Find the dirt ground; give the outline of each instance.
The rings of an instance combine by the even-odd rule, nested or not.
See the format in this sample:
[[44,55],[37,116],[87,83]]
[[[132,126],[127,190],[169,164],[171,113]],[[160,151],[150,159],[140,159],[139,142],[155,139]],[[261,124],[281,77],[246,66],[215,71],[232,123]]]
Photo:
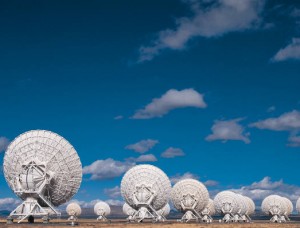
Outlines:
[[[300,222],[290,222],[283,224],[272,224],[267,221],[253,221],[253,223],[243,224],[223,224],[216,221],[212,224],[192,223],[179,223],[173,220],[162,223],[156,223],[154,224],[150,222],[136,224],[134,223],[129,224],[124,220],[112,220],[111,223],[96,222],[94,219],[80,219],[77,227],[83,227],[88,228],[97,227],[101,227],[105,228],[112,227],[123,228],[121,227],[130,228],[137,228],[141,227],[146,228],[157,228],[161,227],[166,228],[179,228],[183,227],[194,228],[250,228],[274,228],[278,227],[285,228],[300,228]],[[37,220],[34,224],[23,223],[19,224],[15,223],[11,225],[7,225],[5,220],[1,219],[0,222],[0,227],[41,227],[45,228],[56,227],[70,227],[65,219],[56,220],[52,220],[50,224],[43,224],[41,220]]]

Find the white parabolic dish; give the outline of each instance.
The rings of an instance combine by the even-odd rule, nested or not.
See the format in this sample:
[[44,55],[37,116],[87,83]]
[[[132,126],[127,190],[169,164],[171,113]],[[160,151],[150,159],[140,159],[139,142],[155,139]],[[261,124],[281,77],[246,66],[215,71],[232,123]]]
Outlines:
[[[51,177],[50,183],[46,183],[42,196],[49,201],[55,206],[58,206],[70,200],[73,195],[78,191],[82,180],[82,166],[77,153],[71,144],[65,139],[57,134],[50,131],[42,130],[31,130],[20,135],[11,142],[5,153],[3,166],[5,179],[10,187],[20,198],[24,200],[28,197],[30,197],[29,193],[26,193],[27,189],[35,189],[45,184],[46,178]],[[42,206],[46,206],[44,201],[39,198],[38,203]],[[38,167],[39,169],[33,168]]]
[[190,208],[195,204],[195,208],[194,208],[197,212],[201,212],[207,205],[209,201],[209,194],[205,186],[200,182],[196,180],[192,179],[185,179],[176,183],[173,187],[171,195],[171,198],[175,208],[180,211],[185,212],[184,208],[182,208],[182,203],[185,207]]
[[[132,168],[126,172],[122,179],[121,184],[121,192],[122,196],[128,205],[137,210],[138,208],[135,203],[135,196],[141,202],[146,201],[151,197],[150,194],[153,194],[154,197],[151,206],[156,210],[163,208],[168,202],[170,196],[171,188],[171,184],[169,179],[163,171],[156,167],[151,165],[137,165]],[[137,189],[145,187],[150,189],[152,193],[142,190],[140,191]]]

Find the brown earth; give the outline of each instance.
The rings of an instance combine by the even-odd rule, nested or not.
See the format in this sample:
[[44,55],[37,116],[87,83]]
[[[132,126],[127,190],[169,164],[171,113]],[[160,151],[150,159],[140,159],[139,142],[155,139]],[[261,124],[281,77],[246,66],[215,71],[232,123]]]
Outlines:
[[[272,224],[265,221],[254,221],[253,223],[243,224],[224,224],[216,222],[209,224],[204,224],[188,223],[190,224],[183,223],[179,223],[174,220],[170,220],[164,223],[156,223],[154,224],[150,222],[135,224],[137,223],[132,223],[128,224],[125,220],[112,220],[110,224],[108,223],[96,222],[95,219],[80,219],[78,227],[84,227],[88,228],[97,227],[114,227],[123,228],[121,227],[130,228],[140,228],[138,227],[147,228],[157,228],[161,227],[166,228],[179,228],[183,227],[194,228],[250,228],[280,228],[300,228],[300,222],[290,222],[282,224]],[[11,225],[7,225],[5,220],[1,219],[0,222],[0,226],[9,228],[14,227],[35,227],[50,228],[55,226],[62,227],[70,227],[65,219],[52,220],[50,224],[43,224],[41,220],[36,220],[36,223],[32,224],[29,224],[26,222],[19,224],[15,223]]]

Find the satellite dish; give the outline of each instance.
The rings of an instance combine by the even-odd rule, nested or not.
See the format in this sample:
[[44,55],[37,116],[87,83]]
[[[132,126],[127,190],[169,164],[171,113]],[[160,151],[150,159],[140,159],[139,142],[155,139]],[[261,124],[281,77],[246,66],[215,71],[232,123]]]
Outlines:
[[299,214],[300,212],[300,197],[299,197],[296,203],[296,209]]
[[200,182],[196,180],[192,179],[185,179],[178,182],[173,186],[171,194],[171,198],[174,206],[177,210],[183,212],[184,214],[181,221],[187,222],[191,220],[195,220],[197,221],[202,218],[199,213],[205,208],[208,203],[209,199],[209,194],[205,186]]
[[95,214],[99,216],[97,219],[97,220],[108,221],[107,216],[110,215],[111,211],[110,206],[105,202],[99,201],[101,202],[96,203],[94,207],[94,210]]
[[233,220],[232,215],[233,215],[237,213],[239,208],[238,204],[238,200],[235,193],[231,191],[222,191],[216,195],[214,199],[214,203],[216,211],[216,213],[220,215],[224,215],[222,221],[227,223]]
[[66,209],[67,214],[70,216],[75,216],[77,217],[81,215],[81,208],[79,204],[75,203],[72,203],[68,204],[68,205]]
[[208,203],[205,208],[201,211],[202,221],[206,223],[212,223],[213,219],[214,218],[210,217],[214,215],[216,211],[215,212],[214,201],[211,199],[209,199]]
[[170,211],[170,205],[167,203],[162,209],[158,210],[158,213],[162,216],[167,217],[169,215]]
[[70,221],[70,225],[75,226],[73,225],[78,225],[78,218],[81,214],[81,209],[80,205],[74,202],[72,203],[71,203],[67,206],[66,211],[67,213],[70,217],[67,219]]
[[168,220],[165,218],[169,215],[170,211],[170,205],[167,203],[163,208],[157,211],[157,213],[162,217],[160,218],[163,222],[164,221]]
[[248,205],[248,209],[246,214],[249,216],[253,214],[254,214],[255,210],[255,205],[254,201],[250,198],[246,196],[244,196],[245,200],[246,200]]
[[250,222],[251,220],[252,219],[248,216],[254,212],[255,208],[254,202],[248,197],[246,197],[240,194],[237,194],[231,191],[224,191],[217,194],[214,200],[214,203],[216,210],[217,213],[224,216],[220,222],[222,221],[226,223],[231,222]]
[[131,207],[126,203],[124,203],[123,208],[123,213],[128,216],[127,219],[128,222],[133,221],[135,220],[133,218],[134,216],[137,211]]
[[261,206],[262,210],[265,214],[270,215],[272,216],[270,220],[272,222],[277,222],[281,223],[286,221],[286,219],[290,219],[287,217],[288,209],[289,211],[287,202],[283,197],[276,195],[270,195],[264,199]]
[[20,135],[11,142],[5,153],[3,166],[5,179],[9,186],[17,196],[21,198],[24,202],[13,211],[12,211],[9,218],[18,217],[20,222],[28,217],[39,216],[47,216],[50,214],[60,215],[60,213],[54,208],[69,201],[78,190],[80,186],[82,178],[82,168],[80,160],[73,146],[64,138],[50,131],[42,130],[31,130]]
[[129,216],[132,215],[137,211],[131,207],[126,203],[124,203],[123,208],[123,212],[124,214]]
[[169,179],[163,171],[156,167],[151,165],[137,165],[126,172],[121,182],[121,193],[126,203],[137,211],[133,217],[133,220],[140,222],[145,219],[152,219],[158,221],[160,216],[158,215],[157,211],[165,206],[168,202],[171,189],[171,184]]
[[293,211],[294,207],[293,209],[293,204],[290,199],[286,198],[287,197],[282,197],[285,202],[287,206],[287,208],[286,215],[290,215]]

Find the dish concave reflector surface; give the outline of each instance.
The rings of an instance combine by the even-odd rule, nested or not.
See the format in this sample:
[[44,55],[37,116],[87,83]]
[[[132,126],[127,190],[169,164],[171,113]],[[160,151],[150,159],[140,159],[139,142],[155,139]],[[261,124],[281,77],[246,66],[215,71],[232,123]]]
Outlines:
[[267,197],[266,197],[262,202],[261,208],[264,213],[268,215],[271,213],[272,213],[273,208],[278,208],[280,211],[280,215],[282,215],[286,212],[288,211],[288,206],[282,197],[277,195],[271,195]]
[[67,208],[66,209],[67,214],[70,216],[76,216],[76,217],[81,215],[81,208],[79,204],[73,202],[73,203],[68,204]]
[[137,165],[127,171],[123,177],[121,183],[121,193],[123,198],[129,206],[130,206],[136,210],[140,208],[134,202],[139,201],[140,203],[145,202],[152,197],[151,205],[155,210],[159,210],[167,204],[169,199],[171,188],[171,184],[169,179],[164,172],[160,169],[154,166],[150,165]]
[[[71,144],[65,139],[57,134],[50,131],[42,130],[31,130],[20,135],[11,142],[5,153],[3,166],[5,179],[10,187],[21,199],[25,200],[29,195],[23,192],[18,194],[18,190],[28,188],[28,186],[34,186],[39,187],[44,182],[44,174],[52,177],[49,185],[47,185],[43,196],[49,200],[54,206],[58,206],[70,200],[73,195],[78,191],[82,180],[82,166],[77,153]],[[24,178],[21,180],[22,177],[28,177],[28,172],[23,168],[29,164],[36,164],[44,169],[46,173],[40,173],[32,171],[30,174],[33,179]],[[38,199],[38,203],[42,206],[46,206],[43,200]],[[16,183],[23,183],[21,186]]]
[[97,215],[104,215],[106,216],[110,214],[111,212],[110,206],[105,202],[99,201],[101,202],[97,202],[94,207],[94,213]]
[[[215,196],[214,201],[215,209],[217,214],[223,214],[223,211],[230,212],[230,213],[235,214],[238,212],[239,208],[238,201],[237,203],[237,198],[235,193],[230,191],[222,191]],[[223,210],[222,209],[223,207]]]
[[209,194],[205,186],[200,182],[196,180],[192,179],[185,179],[178,182],[173,186],[171,194],[171,198],[175,208],[179,211],[184,212],[184,208],[182,208],[182,204],[183,204],[185,208],[192,208],[194,204],[196,204],[194,208],[197,212],[201,212],[207,205],[209,200]]

